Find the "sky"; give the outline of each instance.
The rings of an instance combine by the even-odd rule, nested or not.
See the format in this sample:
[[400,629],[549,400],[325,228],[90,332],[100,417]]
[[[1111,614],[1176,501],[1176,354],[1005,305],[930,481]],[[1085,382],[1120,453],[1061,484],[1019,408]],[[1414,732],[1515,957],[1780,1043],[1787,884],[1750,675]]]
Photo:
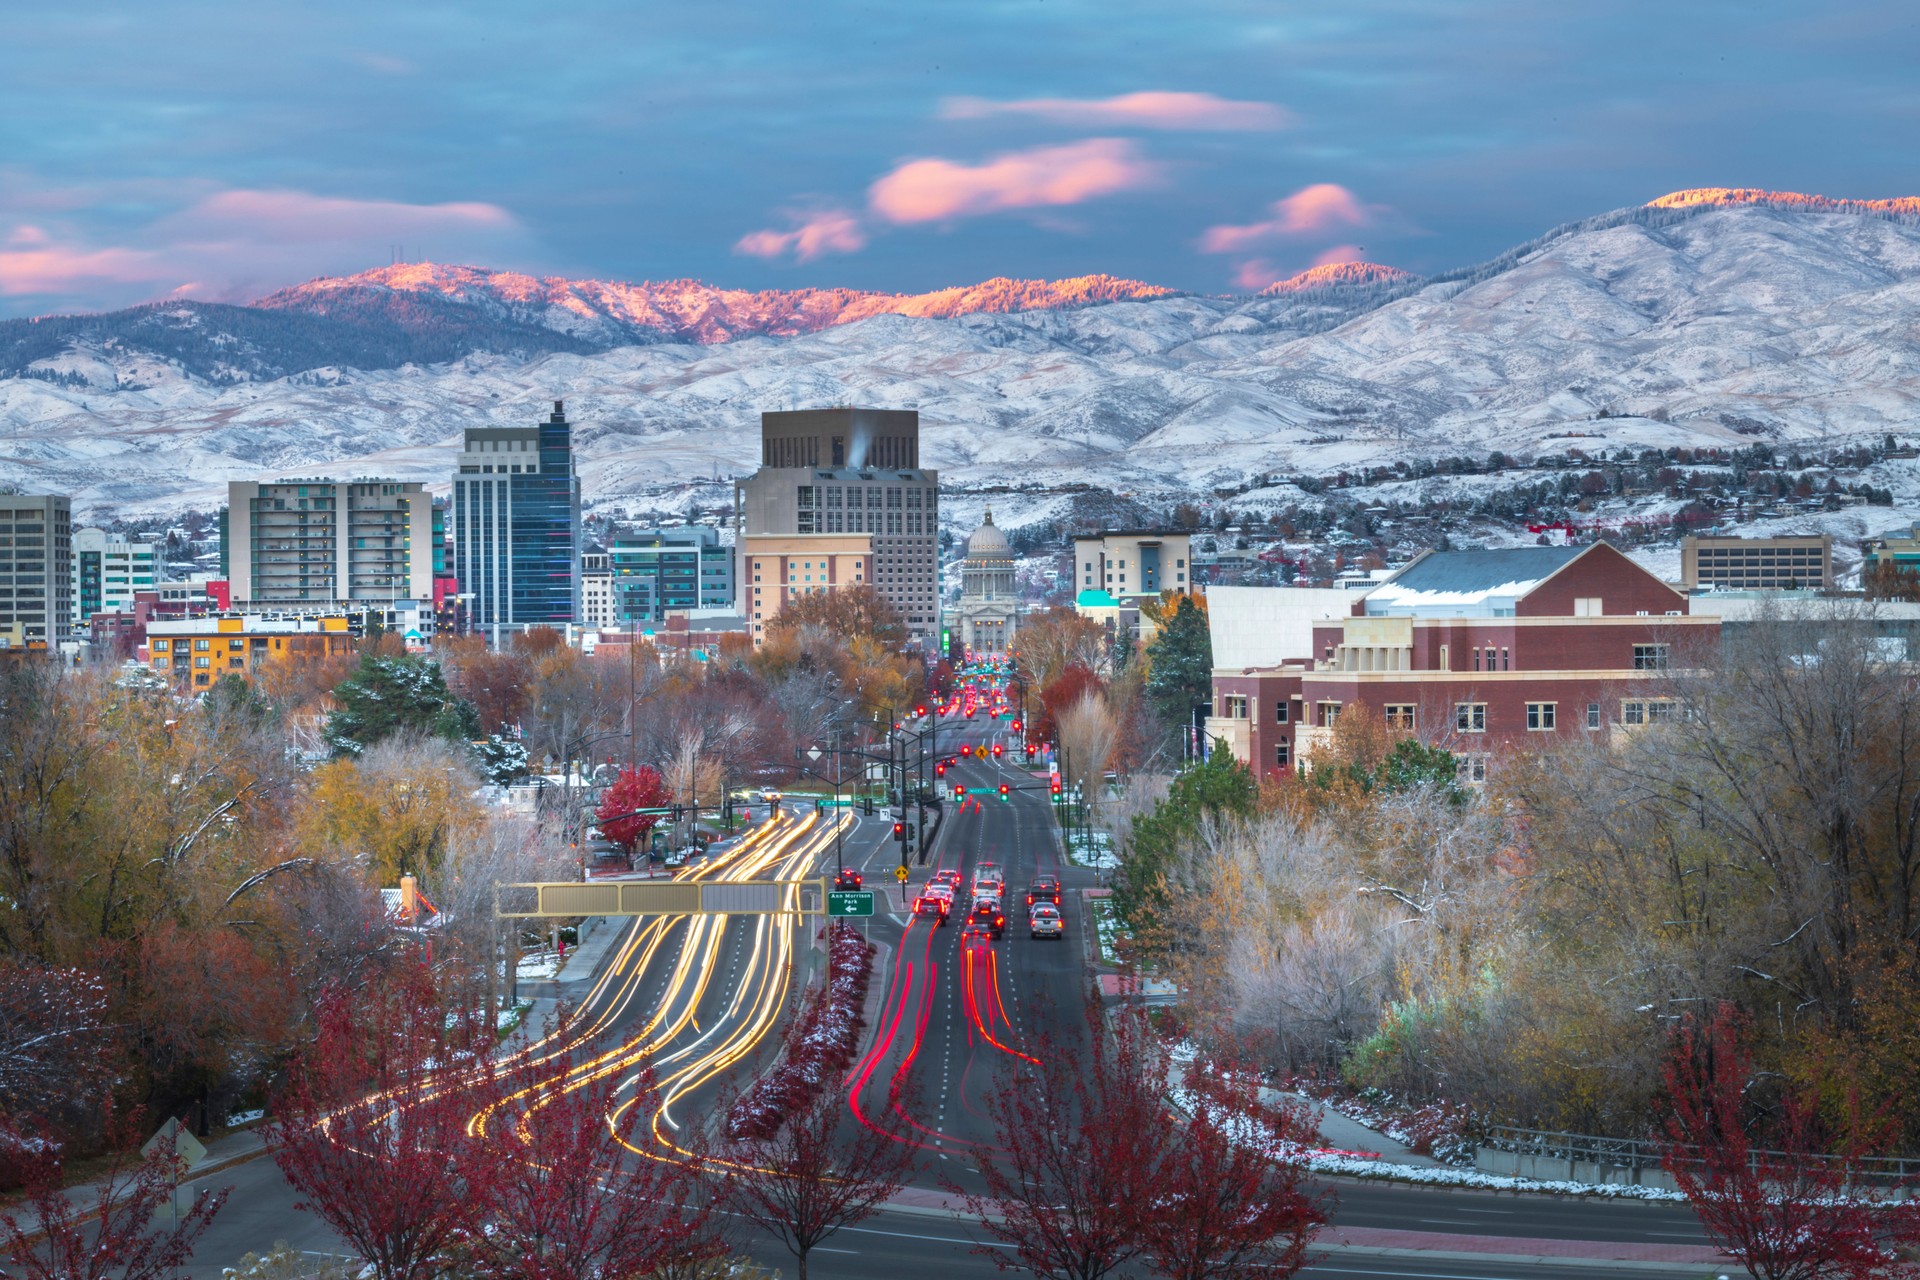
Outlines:
[[914,292],[1001,276],[1053,278],[1105,273],[1208,294],[1248,291],[1321,263],[1366,259],[1424,273],[1478,261],[1559,224],[1688,187],[1739,185],[1863,199],[1920,194],[1920,8],[1905,0],[1848,3],[1417,0],[912,0],[745,0],[501,3],[93,1],[21,8],[0,40],[0,316],[102,309],[173,296],[244,302],[288,284],[408,259],[627,281],[687,278],[749,289],[831,286]]

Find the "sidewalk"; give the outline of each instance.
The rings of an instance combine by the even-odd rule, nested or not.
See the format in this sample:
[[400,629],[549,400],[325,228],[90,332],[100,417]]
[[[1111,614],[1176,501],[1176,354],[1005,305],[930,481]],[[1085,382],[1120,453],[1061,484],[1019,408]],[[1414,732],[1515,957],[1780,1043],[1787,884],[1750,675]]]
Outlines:
[[1441,1163],[1429,1156],[1418,1154],[1402,1143],[1385,1134],[1372,1129],[1305,1095],[1262,1088],[1262,1101],[1284,1100],[1299,1103],[1315,1114],[1318,1128],[1328,1146],[1340,1151],[1374,1157],[1385,1163],[1430,1168],[1442,1167]]
[[568,954],[564,966],[554,978],[521,981],[518,985],[520,998],[530,1000],[531,1004],[515,1032],[502,1042],[505,1047],[516,1048],[545,1034],[546,1024],[563,1000],[570,1010],[577,1013],[608,959],[627,938],[633,917],[594,917],[583,922],[580,930],[585,936]]

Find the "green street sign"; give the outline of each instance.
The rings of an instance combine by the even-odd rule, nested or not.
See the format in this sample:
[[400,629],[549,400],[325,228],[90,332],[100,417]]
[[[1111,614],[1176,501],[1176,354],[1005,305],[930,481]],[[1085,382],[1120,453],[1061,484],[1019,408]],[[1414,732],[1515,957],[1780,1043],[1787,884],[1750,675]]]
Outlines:
[[875,894],[871,891],[853,890],[849,891],[830,891],[827,896],[828,917],[869,917],[875,915]]

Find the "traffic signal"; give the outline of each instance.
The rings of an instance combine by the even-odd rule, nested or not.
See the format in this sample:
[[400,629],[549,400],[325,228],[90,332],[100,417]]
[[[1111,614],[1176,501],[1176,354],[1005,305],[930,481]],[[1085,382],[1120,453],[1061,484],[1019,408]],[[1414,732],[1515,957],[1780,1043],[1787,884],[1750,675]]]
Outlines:
[[895,822],[893,825],[893,837],[898,841],[904,842],[906,837],[906,826],[904,822]]
[[916,717],[925,717],[926,713],[926,708],[923,706],[916,706]]
[[954,789],[954,798],[957,800],[964,800],[966,793],[965,787],[956,785]]
[[996,742],[992,748],[992,753],[995,758],[1001,757],[1003,750],[1003,745]]
[[1038,749],[1037,744],[1031,743],[1027,743],[1025,747],[1025,752],[1028,757],[1033,757],[1036,753]]
[[1011,722],[1011,728],[1013,732],[1018,733],[1022,731],[1022,720],[1016,719]]
[[944,776],[946,769],[946,763],[943,761],[936,764],[936,776]]
[[1062,790],[1062,780],[1060,774],[1053,774],[1050,778],[1050,790],[1053,795],[1057,796],[1061,794]]
[[1010,790],[1009,784],[1002,782],[999,786],[999,794],[1004,799],[1008,797]]

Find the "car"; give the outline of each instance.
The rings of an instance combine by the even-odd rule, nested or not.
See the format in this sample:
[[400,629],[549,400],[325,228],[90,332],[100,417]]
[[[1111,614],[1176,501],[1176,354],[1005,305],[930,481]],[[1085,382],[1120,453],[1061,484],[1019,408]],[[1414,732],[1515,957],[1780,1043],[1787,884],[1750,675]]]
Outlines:
[[1042,901],[1057,906],[1061,903],[1062,893],[1059,876],[1051,874],[1044,874],[1035,877],[1027,892],[1026,901],[1029,908]]
[[988,925],[970,919],[962,931],[961,940],[963,946],[990,946],[996,935]]
[[1057,907],[1043,902],[1034,905],[1029,915],[1029,929],[1031,938],[1051,937],[1059,939],[1064,937],[1064,922]]
[[948,885],[930,881],[923,890],[923,895],[942,898],[951,904],[955,895],[954,889]]
[[979,925],[989,929],[993,938],[998,939],[1002,934],[1006,923],[1004,914],[1000,909],[998,900],[978,900],[968,918],[969,927]]
[[942,869],[934,872],[929,883],[941,884],[957,890],[964,878],[962,872],[957,869]]
[[924,895],[916,898],[913,907],[913,915],[917,918],[933,918],[937,927],[945,927],[951,907],[951,899]]
[[974,891],[974,897],[990,897],[998,899],[1004,897],[1004,882],[997,878],[989,879],[981,878],[975,880]]
[[836,891],[857,890],[863,888],[863,876],[858,870],[851,868],[844,868],[836,874],[833,886]]
[[988,861],[977,864],[975,871],[976,879],[1001,879],[1001,869],[997,863]]

